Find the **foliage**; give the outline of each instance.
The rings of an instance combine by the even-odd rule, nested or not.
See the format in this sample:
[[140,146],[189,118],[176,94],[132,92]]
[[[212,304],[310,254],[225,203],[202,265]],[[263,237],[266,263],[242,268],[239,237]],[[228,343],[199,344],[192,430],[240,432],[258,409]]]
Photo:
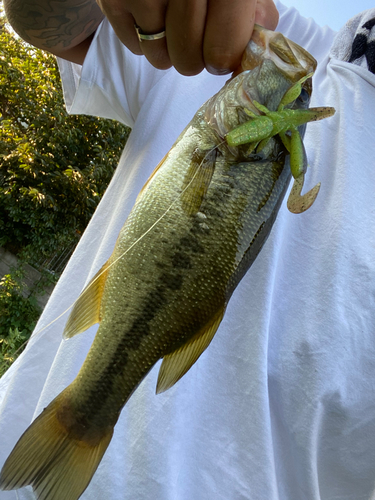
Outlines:
[[[39,289],[29,290],[26,291],[26,287],[23,281],[24,275],[22,268],[12,269],[11,274],[4,275],[0,282],[0,335],[6,336],[10,329],[22,329],[27,336],[33,331],[41,311],[37,304],[36,298],[36,294]],[[27,292],[24,298],[25,291]]]
[[[36,297],[54,277],[39,267],[62,253],[62,249],[69,254],[85,228],[101,198],[112,176],[129,133],[129,128],[115,122],[87,116],[69,116],[65,109],[58,68],[54,57],[25,43],[8,28],[2,13],[0,4],[0,246],[4,246],[21,258],[21,265],[2,278],[0,282],[0,376],[5,372],[31,333],[41,312],[36,302]],[[37,266],[42,273],[42,279],[33,290],[26,290],[23,280],[24,274],[22,266],[24,262]]]
[[11,274],[5,275],[0,281],[0,376],[5,372],[30,336],[35,326],[41,312],[36,300],[36,295],[44,287],[44,283],[37,284],[33,290],[27,290],[28,297],[23,297],[26,290],[23,280],[25,272],[21,266],[11,270]]
[[9,334],[5,337],[0,334],[0,378],[15,360],[20,353],[22,348],[25,344],[29,337],[22,332],[15,328],[14,330],[10,329]]
[[82,233],[100,200],[117,164],[129,131],[126,127],[111,121],[87,116],[69,116],[65,111],[59,74],[55,58],[42,51],[27,45],[12,33],[0,18],[0,246],[5,246],[17,254],[22,249],[28,250],[28,255],[48,256],[75,240]]

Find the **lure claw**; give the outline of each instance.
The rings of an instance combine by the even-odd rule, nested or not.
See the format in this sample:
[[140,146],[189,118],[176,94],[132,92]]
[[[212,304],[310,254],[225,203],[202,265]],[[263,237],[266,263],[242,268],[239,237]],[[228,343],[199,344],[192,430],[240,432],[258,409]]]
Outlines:
[[314,202],[319,192],[321,183],[319,183],[310,190],[305,194],[301,196],[302,189],[304,184],[304,178],[305,176],[303,172],[299,177],[295,179],[289,196],[287,202],[287,207],[289,211],[295,214],[298,214],[303,212],[310,208]]

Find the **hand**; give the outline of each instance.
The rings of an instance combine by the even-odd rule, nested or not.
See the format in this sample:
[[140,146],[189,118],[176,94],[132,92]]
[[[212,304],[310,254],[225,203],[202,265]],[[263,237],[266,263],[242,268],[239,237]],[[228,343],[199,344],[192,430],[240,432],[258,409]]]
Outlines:
[[[160,69],[167,69],[173,65],[182,75],[196,75],[206,68],[211,74],[226,74],[232,72],[240,63],[243,52],[251,36],[255,22],[269,29],[276,29],[279,16],[273,0],[103,0],[96,0],[111,24],[119,39],[134,53],[139,55],[144,54],[151,64]],[[134,25],[138,25],[144,34],[154,34],[166,30],[166,37],[158,40],[139,42]]]

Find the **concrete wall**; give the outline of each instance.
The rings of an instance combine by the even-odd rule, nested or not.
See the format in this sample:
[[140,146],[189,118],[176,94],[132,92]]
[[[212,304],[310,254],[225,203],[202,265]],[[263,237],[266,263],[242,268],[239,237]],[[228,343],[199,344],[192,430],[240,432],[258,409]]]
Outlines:
[[[17,266],[17,258],[11,253],[4,249],[5,248],[0,247],[0,280],[4,275],[9,274],[11,267]],[[26,289],[31,289],[33,285],[39,281],[41,277],[41,273],[31,266],[26,264],[24,268],[26,272],[24,280],[26,287],[23,292],[23,297],[28,297],[28,290]],[[50,286],[46,289],[46,293],[43,295],[37,296],[37,302],[39,306],[43,309],[47,302],[53,290],[54,286]]]

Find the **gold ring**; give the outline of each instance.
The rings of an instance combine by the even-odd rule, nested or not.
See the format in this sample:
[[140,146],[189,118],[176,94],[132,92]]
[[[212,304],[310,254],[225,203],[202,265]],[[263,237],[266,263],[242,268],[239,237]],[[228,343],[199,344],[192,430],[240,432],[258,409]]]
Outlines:
[[141,31],[140,27],[135,24],[134,26],[137,33],[138,38],[140,42],[145,41],[145,40],[150,41],[160,39],[165,37],[167,35],[166,34],[165,30],[159,33],[155,34],[143,34]]

